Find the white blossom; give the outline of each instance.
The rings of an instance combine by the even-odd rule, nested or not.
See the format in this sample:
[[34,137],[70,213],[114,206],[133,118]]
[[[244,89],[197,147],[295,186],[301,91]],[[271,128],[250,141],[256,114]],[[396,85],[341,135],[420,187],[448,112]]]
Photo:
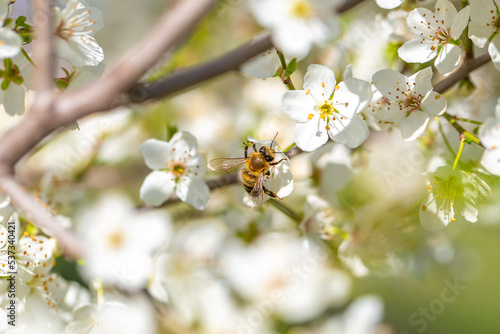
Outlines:
[[496,112],[495,117],[489,117],[480,128],[479,133],[479,137],[482,144],[485,148],[481,161],[482,165],[492,174],[500,176],[500,100],[496,107]]
[[327,22],[328,19],[332,20],[333,10],[338,1],[306,0],[252,0],[250,3],[250,8],[256,20],[263,26],[272,30],[272,38],[275,45],[287,56],[300,58],[304,58],[309,52],[313,44],[320,45],[326,42],[333,35],[332,26],[336,26],[334,22]]
[[500,26],[499,28],[500,20],[499,7],[500,1],[496,0],[475,0],[471,2],[470,21],[468,33],[469,37],[478,48],[483,48],[489,40],[490,42],[488,47],[488,51],[496,68],[500,70]]
[[65,8],[61,10],[56,6],[55,13],[57,22],[56,37],[56,51],[59,56],[67,60],[76,67],[89,66],[97,66],[104,58],[103,50],[97,43],[93,35],[103,27],[103,14],[101,10],[93,7],[88,7],[79,0],[68,0]]
[[408,141],[417,139],[422,135],[429,121],[430,117],[435,116],[439,116],[445,112],[447,104],[446,99],[441,95],[434,91],[431,83],[432,71],[429,66],[410,77],[407,77],[397,71],[390,69],[384,69],[377,72],[373,75],[373,84],[383,95],[387,100],[386,107],[389,112],[385,115],[386,121],[396,124],[400,124],[403,139]]
[[140,197],[145,201],[147,205],[159,206],[169,198],[174,191],[179,199],[199,210],[203,210],[208,204],[210,190],[202,177],[205,171],[206,162],[204,157],[197,152],[197,141],[195,137],[189,133],[184,131],[178,132],[167,142],[154,139],[148,139],[139,149],[143,155],[147,166],[153,170],[145,179],[140,190]]
[[313,64],[308,67],[304,80],[303,90],[288,91],[284,94],[282,102],[282,110],[298,123],[295,128],[294,136],[297,146],[306,151],[314,151],[326,143],[329,136],[333,141],[341,143],[350,148],[358,147],[367,139],[369,132],[367,127],[363,120],[358,114],[367,107],[372,97],[370,84],[359,79],[351,78],[337,84],[334,72],[325,66]]

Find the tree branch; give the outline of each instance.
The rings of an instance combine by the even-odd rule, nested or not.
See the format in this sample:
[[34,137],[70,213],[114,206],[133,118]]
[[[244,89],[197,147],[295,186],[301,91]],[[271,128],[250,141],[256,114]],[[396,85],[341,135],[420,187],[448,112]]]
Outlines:
[[24,190],[22,188],[16,181],[12,175],[6,174],[0,174],[0,187],[1,191],[8,194],[12,203],[20,212],[24,213],[29,220],[35,222],[44,232],[58,240],[64,248],[67,254],[74,257],[79,257],[83,255],[85,250],[83,243],[77,238],[73,232],[62,227],[46,209],[41,204],[36,201],[34,197]]
[[473,59],[466,59],[461,67],[454,73],[448,77],[444,79],[434,86],[434,91],[442,94],[449,89],[455,84],[469,75],[469,73],[491,61],[489,54],[484,54],[484,55],[477,57]]
[[35,36],[36,42],[34,46],[34,54],[35,64],[37,64],[34,81],[35,89],[40,94],[50,94],[55,86],[53,81],[55,66],[54,49],[54,40],[53,11],[54,3],[50,0],[33,0],[33,16],[36,27]]
[[130,102],[138,103],[172,94],[220,75],[233,70],[238,70],[243,63],[272,47],[271,35],[268,33],[260,38],[247,43],[236,49],[214,60],[208,62],[204,64],[177,71],[151,84],[138,84],[131,89],[129,95]]

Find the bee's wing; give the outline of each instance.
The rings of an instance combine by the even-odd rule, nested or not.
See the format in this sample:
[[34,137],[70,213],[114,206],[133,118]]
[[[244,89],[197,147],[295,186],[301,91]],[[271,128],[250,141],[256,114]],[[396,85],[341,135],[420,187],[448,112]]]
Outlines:
[[249,194],[249,202],[252,207],[257,208],[261,206],[263,202],[263,198],[264,192],[263,187],[264,177],[264,173],[261,173],[258,178],[253,188]]
[[248,158],[217,158],[219,159],[215,159],[211,160],[208,164],[208,167],[212,170],[225,173],[229,171],[229,170],[233,168],[241,165],[247,162]]

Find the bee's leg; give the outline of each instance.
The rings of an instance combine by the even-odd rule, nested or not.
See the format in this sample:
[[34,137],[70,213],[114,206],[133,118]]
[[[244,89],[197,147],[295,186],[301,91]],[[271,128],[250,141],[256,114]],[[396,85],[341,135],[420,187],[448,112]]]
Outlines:
[[287,159],[285,158],[284,158],[279,161],[274,163],[270,163],[268,164],[275,166],[273,165],[277,165],[283,161]]
[[253,144],[253,148],[255,152],[258,152],[257,149],[255,142]]
[[269,190],[263,186],[262,188],[265,194],[272,198],[281,199],[283,198],[278,197],[274,192]]
[[265,175],[270,176],[271,175],[269,169],[265,174]]
[[245,158],[248,158],[248,147],[247,143],[244,143],[245,146],[244,153]]

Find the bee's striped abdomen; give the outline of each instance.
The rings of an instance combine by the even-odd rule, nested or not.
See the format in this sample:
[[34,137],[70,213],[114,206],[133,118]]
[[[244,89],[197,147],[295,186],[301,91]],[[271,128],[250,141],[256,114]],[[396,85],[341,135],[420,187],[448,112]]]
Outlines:
[[257,181],[258,174],[253,173],[249,170],[244,168],[241,172],[241,177],[242,183],[246,191],[250,194],[254,186]]

